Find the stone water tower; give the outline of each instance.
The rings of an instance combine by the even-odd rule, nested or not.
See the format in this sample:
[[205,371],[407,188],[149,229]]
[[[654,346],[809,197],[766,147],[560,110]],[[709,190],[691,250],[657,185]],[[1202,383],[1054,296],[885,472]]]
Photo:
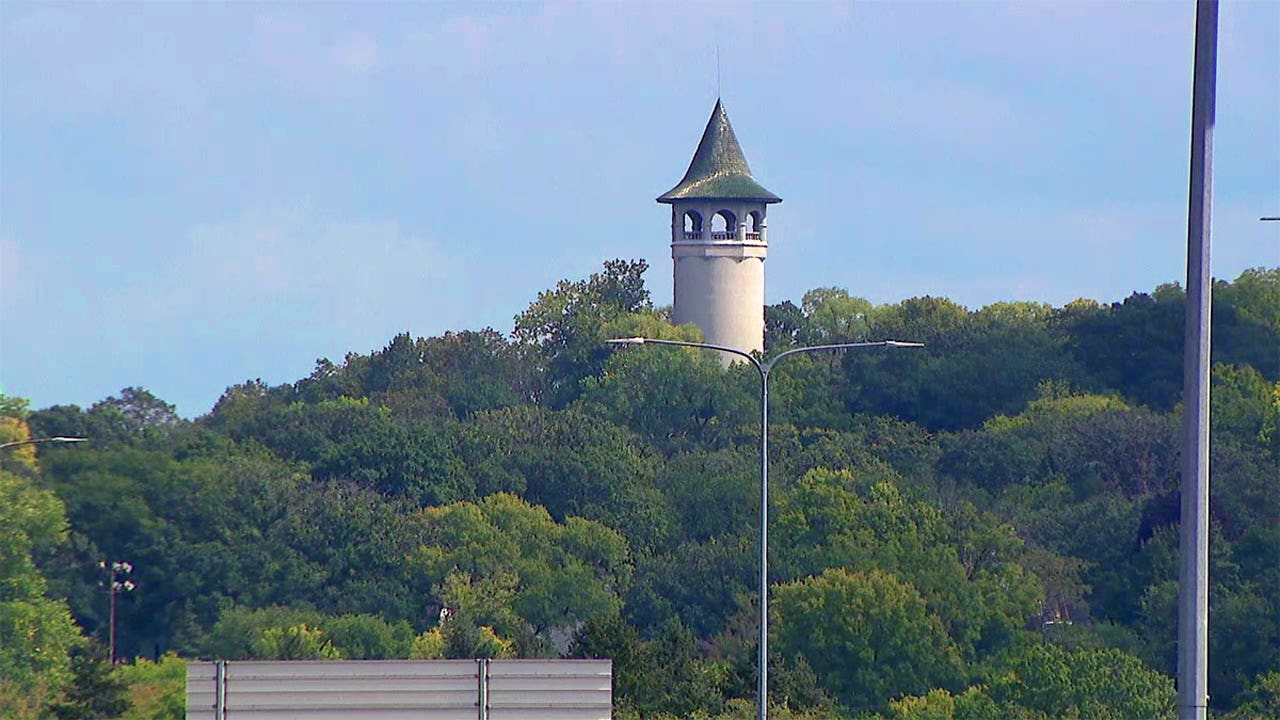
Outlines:
[[[717,101],[683,180],[656,200],[671,205],[672,254],[674,266],[674,321],[678,324],[693,323],[702,330],[705,342],[748,351],[762,351],[764,332],[764,264],[767,254],[766,214],[768,205],[782,201],[754,180],[721,101]],[[733,357],[725,353],[726,364]]]

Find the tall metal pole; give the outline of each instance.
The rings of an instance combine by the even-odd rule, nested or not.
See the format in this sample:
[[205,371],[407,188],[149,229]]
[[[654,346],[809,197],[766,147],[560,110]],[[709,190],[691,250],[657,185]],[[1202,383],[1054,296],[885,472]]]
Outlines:
[[760,560],[759,594],[760,612],[758,673],[758,720],[767,720],[768,654],[768,563],[767,559],[768,499],[768,388],[769,372],[772,364],[763,366],[757,366],[761,377],[761,439],[760,540],[759,544]]
[[111,583],[109,587],[109,665],[114,666],[115,662],[115,637],[116,615],[116,598],[117,590],[115,586],[115,575],[113,570],[111,577]]
[[1179,720],[1205,720],[1207,714],[1208,624],[1209,431],[1210,320],[1211,314],[1210,238],[1212,194],[1212,137],[1215,113],[1218,0],[1198,0],[1196,10],[1187,259],[1187,306],[1185,328],[1183,408],[1183,462],[1181,488],[1177,707]]

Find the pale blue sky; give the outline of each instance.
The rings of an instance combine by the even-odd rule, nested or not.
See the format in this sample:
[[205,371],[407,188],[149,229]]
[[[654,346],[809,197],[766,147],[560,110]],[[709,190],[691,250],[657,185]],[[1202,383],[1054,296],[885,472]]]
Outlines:
[[[91,403],[130,385],[144,385],[189,416],[206,413],[227,385],[258,377],[275,384],[308,375],[316,359],[378,349],[397,331],[426,336],[487,325],[509,333],[513,316],[558,279],[583,277],[611,257],[646,258],[655,301],[671,302],[668,209],[653,200],[681,178],[716,96],[715,53],[720,44],[724,102],[757,179],[786,200],[770,212],[769,302],[798,299],[809,288],[834,285],[881,303],[930,293],[975,306],[1018,298],[1060,304],[1082,296],[1109,302],[1184,276],[1193,3],[1177,2],[510,3],[24,3],[0,1],[0,385],[38,406]],[[1280,214],[1280,1],[1222,3],[1215,169],[1214,273],[1231,279],[1246,267],[1280,265],[1280,223],[1259,224],[1258,216]]]

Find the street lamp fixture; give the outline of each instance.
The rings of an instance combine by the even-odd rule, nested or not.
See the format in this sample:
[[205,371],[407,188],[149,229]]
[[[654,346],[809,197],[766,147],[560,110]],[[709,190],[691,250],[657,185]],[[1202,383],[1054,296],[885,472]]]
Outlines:
[[0,449],[5,449],[11,447],[47,443],[72,443],[87,442],[88,438],[76,437],[54,436],[56,437],[40,438],[0,443]]
[[48,443],[76,443],[87,442],[88,438],[76,437],[54,436],[56,437],[39,438],[22,440],[0,443],[0,450],[16,447]]
[[892,340],[832,344],[794,348],[778,354],[766,362],[743,350],[711,344],[637,337],[612,339],[605,342],[617,346],[644,345],[648,344],[697,348],[729,353],[744,358],[758,371],[761,380],[760,451],[761,464],[760,483],[760,528],[759,551],[760,558],[759,593],[760,615],[758,670],[758,720],[767,720],[767,646],[768,624],[767,603],[768,599],[767,558],[768,502],[768,381],[772,370],[783,358],[803,353],[877,347],[912,348],[924,347],[923,343]]

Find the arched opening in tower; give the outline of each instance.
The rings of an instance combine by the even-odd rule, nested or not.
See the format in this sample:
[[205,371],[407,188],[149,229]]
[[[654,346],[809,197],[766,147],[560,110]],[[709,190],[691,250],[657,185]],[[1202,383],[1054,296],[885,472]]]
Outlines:
[[701,239],[703,230],[703,219],[700,213],[694,210],[689,210],[684,213],[684,239],[691,240]]
[[728,210],[719,210],[712,219],[711,230],[711,239],[716,240],[725,240],[736,239],[737,233],[737,220],[735,214]]

